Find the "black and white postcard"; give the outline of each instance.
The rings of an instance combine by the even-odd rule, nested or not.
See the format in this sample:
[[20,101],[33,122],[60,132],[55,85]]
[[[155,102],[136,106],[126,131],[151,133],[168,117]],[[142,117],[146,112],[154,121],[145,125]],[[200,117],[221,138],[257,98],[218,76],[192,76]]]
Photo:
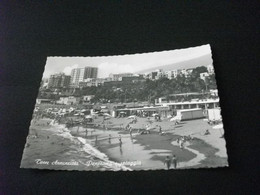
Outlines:
[[47,58],[46,63],[27,138],[21,163],[21,168],[28,168],[62,170],[107,171],[162,170],[221,167],[228,166],[226,146],[220,106],[210,45],[204,45],[196,47],[167,51],[153,52],[149,53],[91,57],[53,56]]

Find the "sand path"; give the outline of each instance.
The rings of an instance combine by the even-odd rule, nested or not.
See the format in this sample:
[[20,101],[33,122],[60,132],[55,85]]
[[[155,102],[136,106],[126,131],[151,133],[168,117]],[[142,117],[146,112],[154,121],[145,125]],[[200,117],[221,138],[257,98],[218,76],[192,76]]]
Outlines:
[[[179,162],[177,167],[180,168],[184,168],[185,166],[185,168],[193,166],[200,164],[200,161],[204,160],[206,158],[205,155],[196,150],[192,149],[187,146],[191,145],[187,142],[185,142],[185,149],[188,150],[193,153],[197,156],[189,161],[183,162]],[[178,141],[174,141],[170,143],[175,146],[179,146],[180,145],[176,142]]]

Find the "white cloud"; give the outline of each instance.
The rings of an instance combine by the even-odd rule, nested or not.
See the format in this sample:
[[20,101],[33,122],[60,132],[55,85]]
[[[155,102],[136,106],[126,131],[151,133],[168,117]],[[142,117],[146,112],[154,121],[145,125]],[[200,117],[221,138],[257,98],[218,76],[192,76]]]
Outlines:
[[67,74],[65,75],[70,75],[72,70],[73,69],[78,68],[78,64],[73,64],[75,65],[65,67],[63,71],[63,73]]
[[123,64],[111,63],[105,62],[98,65],[98,77],[105,78],[103,77],[108,77],[110,73],[114,74],[123,73],[133,73],[134,71],[134,67],[129,64]]

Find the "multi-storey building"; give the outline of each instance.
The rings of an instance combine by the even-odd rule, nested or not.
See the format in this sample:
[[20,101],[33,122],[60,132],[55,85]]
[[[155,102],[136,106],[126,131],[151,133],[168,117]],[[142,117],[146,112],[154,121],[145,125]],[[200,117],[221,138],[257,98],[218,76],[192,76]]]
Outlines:
[[96,79],[91,79],[87,82],[88,84],[88,86],[97,86],[95,87],[103,85],[105,81],[105,79],[101,78],[94,78]]
[[123,73],[119,74],[111,74],[108,76],[112,78],[112,81],[121,81],[122,79],[122,77],[133,77],[134,76],[133,73]]
[[192,68],[188,69],[186,71],[186,74],[187,72],[186,76],[190,76],[192,74],[193,70]]
[[148,79],[153,80],[155,80],[158,74],[158,72],[152,72],[148,74]]
[[157,75],[155,77],[156,81],[157,80],[161,78],[166,76],[164,71],[162,69],[158,69],[157,71],[156,69]]
[[211,64],[207,66],[208,73],[210,74],[214,74],[214,68],[212,64]]
[[70,76],[68,76],[63,73],[58,73],[60,74],[55,74],[51,75],[48,81],[48,88],[67,88],[69,86],[70,80]]
[[172,79],[177,77],[177,76],[180,72],[180,70],[171,70],[169,71],[165,71],[165,74],[168,79]]
[[209,75],[209,73],[207,72],[203,72],[205,73],[200,73],[200,79],[204,80],[205,82],[206,77],[210,76]]
[[48,87],[48,83],[49,79],[47,78],[43,78],[40,84],[40,88],[44,88]]
[[73,87],[78,87],[80,82],[84,82],[85,79],[90,78],[97,78],[98,70],[98,68],[94,67],[86,67],[82,68],[78,68],[74,69],[71,71],[71,75],[70,86]]

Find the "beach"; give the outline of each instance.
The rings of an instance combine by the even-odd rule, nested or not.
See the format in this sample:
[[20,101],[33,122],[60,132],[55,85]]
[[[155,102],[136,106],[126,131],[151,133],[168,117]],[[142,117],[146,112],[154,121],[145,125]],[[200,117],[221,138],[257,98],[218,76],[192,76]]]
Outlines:
[[56,170],[109,170],[117,171],[118,170],[130,170],[130,169],[117,163],[110,161],[106,155],[100,152],[96,149],[86,140],[79,137],[75,137],[71,135],[70,131],[66,129],[64,125],[52,124],[52,120],[48,119],[39,119],[35,124],[31,124],[30,133],[27,138],[27,141],[25,146],[24,153],[21,163],[21,168],[53,169]]
[[[172,157],[172,155],[176,155],[178,159],[177,169],[227,166],[228,165],[224,139],[220,138],[221,134],[221,130],[214,129],[202,119],[187,121],[183,121],[179,124],[175,125],[167,119],[160,122],[145,118],[138,118],[136,123],[131,125],[133,130],[132,135],[124,128],[130,121],[126,118],[113,118],[103,121],[102,117],[98,117],[93,121],[98,128],[93,128],[77,126],[67,129],[64,124],[57,124],[52,120],[47,118],[32,120],[29,136],[28,136],[21,165],[22,168],[30,168],[64,170],[110,170],[114,171],[123,170],[144,170],[167,169],[164,163],[166,156]],[[176,140],[189,134],[194,139],[185,142],[184,148],[180,148]],[[137,132],[147,124],[150,124],[150,134],[141,134]],[[161,126],[163,133],[162,135],[158,133],[158,126]],[[204,135],[205,129],[209,129],[210,135]],[[122,141],[120,146],[119,136]]]

